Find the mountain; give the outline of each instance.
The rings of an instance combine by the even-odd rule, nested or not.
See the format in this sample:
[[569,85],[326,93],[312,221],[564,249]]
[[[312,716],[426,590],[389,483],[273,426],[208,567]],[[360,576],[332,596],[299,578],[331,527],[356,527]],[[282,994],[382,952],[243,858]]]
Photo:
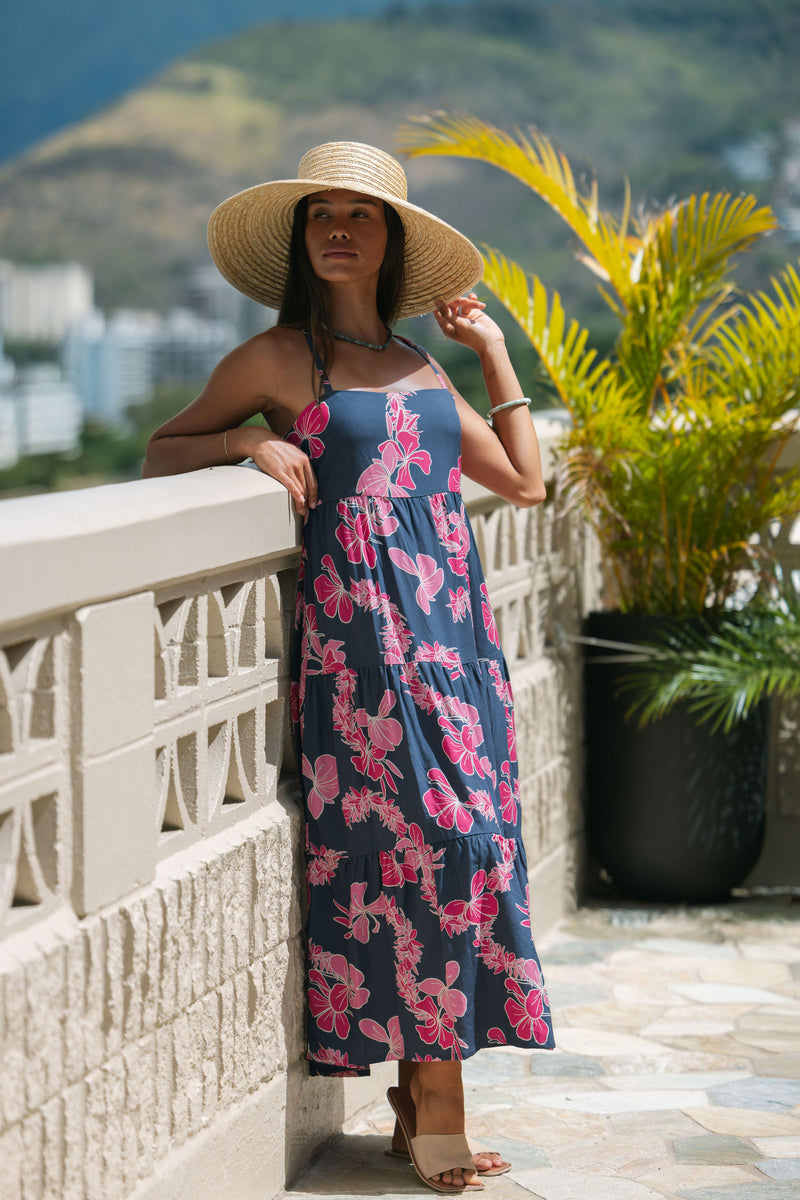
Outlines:
[[[0,162],[24,150],[46,136],[82,118],[136,86],[170,63],[213,39],[232,34],[259,22],[377,15],[391,7],[391,0],[225,0],[139,0],[134,4],[110,4],[105,0],[70,0],[70,4],[54,4],[52,0],[28,0],[23,4],[4,5],[0,38]],[[406,0],[404,7],[411,10],[423,0]],[[460,0],[440,0],[450,5]]]
[[[392,148],[394,129],[410,115],[438,109],[465,109],[505,127],[532,122],[559,141],[577,168],[597,171],[601,206],[617,206],[627,174],[636,207],[695,190],[743,187],[732,171],[729,149],[757,137],[768,139],[770,164],[765,178],[753,184],[765,200],[784,200],[791,172],[780,174],[781,154],[792,154],[788,120],[800,113],[800,0],[526,0],[486,0],[445,10],[440,4],[417,10],[397,7],[375,18],[273,22],[206,46],[84,122],[60,133],[0,169],[0,256],[23,261],[78,259],[96,271],[99,303],[161,306],[183,300],[189,269],[206,258],[205,227],[210,210],[231,192],[270,177],[292,177],[304,149],[331,138],[355,138]],[[568,306],[579,302],[584,320],[606,313],[585,273],[570,264],[564,230],[546,208],[506,176],[478,164],[436,159],[409,163],[411,198],[452,221],[477,241],[500,244],[562,290]],[[774,238],[748,268],[760,279],[791,256],[785,244]]]

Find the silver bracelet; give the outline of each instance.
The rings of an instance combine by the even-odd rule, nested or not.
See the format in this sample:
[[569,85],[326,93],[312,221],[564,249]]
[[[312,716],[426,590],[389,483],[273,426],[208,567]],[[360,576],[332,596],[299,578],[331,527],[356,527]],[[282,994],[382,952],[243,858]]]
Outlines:
[[223,442],[224,452],[228,461],[232,463],[233,461],[227,449],[227,435],[230,430],[225,430],[224,435]]
[[488,416],[484,419],[491,425],[493,415],[498,412],[523,405],[530,407],[532,403],[531,397],[522,397],[521,398],[509,401],[490,409]]

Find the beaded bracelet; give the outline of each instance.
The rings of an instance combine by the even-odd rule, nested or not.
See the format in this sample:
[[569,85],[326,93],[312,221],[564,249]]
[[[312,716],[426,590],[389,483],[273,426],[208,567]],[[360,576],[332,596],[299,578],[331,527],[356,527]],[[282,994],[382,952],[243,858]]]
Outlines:
[[521,397],[521,398],[509,401],[490,409],[488,416],[484,419],[491,425],[493,415],[498,412],[523,405],[530,407],[532,400],[528,397]]

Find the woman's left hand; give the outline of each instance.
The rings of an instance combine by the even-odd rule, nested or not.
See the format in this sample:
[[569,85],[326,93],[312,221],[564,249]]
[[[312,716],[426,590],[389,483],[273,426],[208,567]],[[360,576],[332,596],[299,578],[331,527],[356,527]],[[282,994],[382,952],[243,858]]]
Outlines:
[[485,304],[477,299],[475,292],[468,295],[456,298],[448,302],[438,301],[434,310],[434,315],[444,336],[470,348],[480,354],[494,344],[505,342],[501,328],[484,312]]

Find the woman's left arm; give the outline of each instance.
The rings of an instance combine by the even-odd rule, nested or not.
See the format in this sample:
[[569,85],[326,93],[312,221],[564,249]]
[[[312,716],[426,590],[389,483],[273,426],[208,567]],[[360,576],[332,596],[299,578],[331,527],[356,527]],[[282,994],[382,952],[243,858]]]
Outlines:
[[[462,427],[462,471],[469,477],[515,505],[532,506],[541,503],[546,496],[539,444],[528,406],[510,407],[494,415],[492,428],[453,388]],[[508,355],[503,334],[499,326],[483,312],[483,305],[473,294],[447,303],[440,302],[433,313],[444,335],[478,353],[491,408],[522,397],[523,393]]]

